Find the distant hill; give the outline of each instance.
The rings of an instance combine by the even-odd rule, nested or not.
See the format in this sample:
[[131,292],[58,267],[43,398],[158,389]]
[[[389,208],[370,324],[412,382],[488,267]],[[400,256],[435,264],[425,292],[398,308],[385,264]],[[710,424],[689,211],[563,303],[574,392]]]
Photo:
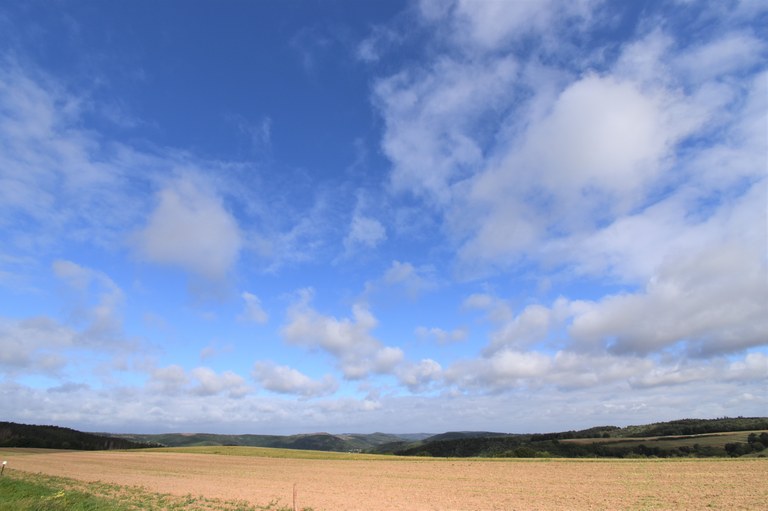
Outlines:
[[227,435],[200,433],[171,433],[169,434],[120,434],[114,436],[132,441],[159,444],[170,447],[213,446],[241,446],[264,447],[343,452],[354,451],[368,451],[382,444],[406,442],[413,438],[426,438],[427,434],[406,435],[402,436],[383,433],[361,434],[343,434],[335,435],[327,433],[319,433],[292,435],[287,436],[246,434],[238,435]]
[[620,457],[653,456],[662,457],[685,456],[705,457],[712,456],[768,456],[768,417],[750,418],[739,417],[714,419],[688,419],[622,428],[611,426],[603,426],[577,431],[537,434],[509,435],[494,433],[487,435],[475,432],[448,433],[431,437],[418,442],[381,445],[375,451],[407,456],[463,457]]
[[81,432],[73,429],[46,425],[29,425],[10,422],[0,422],[0,447],[18,447],[64,449],[87,450],[133,449],[157,446],[149,443],[137,442],[126,439]]
[[436,434],[341,434],[315,433],[285,436],[248,434],[228,435],[201,433],[133,434],[86,433],[55,426],[39,426],[0,422],[0,447],[24,447],[95,450],[102,449],[130,449],[146,447],[243,446],[343,452],[354,451],[412,456],[457,457],[574,457],[697,456],[768,456],[768,417],[711,419],[687,419],[626,427],[598,426],[582,430],[547,433],[517,434],[477,431],[459,431]]
[[768,429],[768,417],[761,417],[747,418],[743,417],[731,418],[725,417],[711,420],[691,419],[684,419],[639,426],[629,426],[618,431],[616,436],[637,437],[680,435],[692,435],[723,432],[758,430]]
[[471,438],[486,438],[510,436],[506,433],[487,432],[479,431],[461,431],[457,432],[448,432],[431,436],[423,440],[425,442],[430,442]]

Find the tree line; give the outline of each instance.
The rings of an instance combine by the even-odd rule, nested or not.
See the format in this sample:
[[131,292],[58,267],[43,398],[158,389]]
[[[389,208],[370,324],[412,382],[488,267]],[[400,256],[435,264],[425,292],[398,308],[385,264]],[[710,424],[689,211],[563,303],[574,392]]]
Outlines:
[[157,445],[131,441],[126,439],[82,432],[68,428],[46,425],[35,425],[19,424],[11,422],[0,422],[0,447],[15,447],[61,449],[91,450],[133,449],[140,448],[153,447]]

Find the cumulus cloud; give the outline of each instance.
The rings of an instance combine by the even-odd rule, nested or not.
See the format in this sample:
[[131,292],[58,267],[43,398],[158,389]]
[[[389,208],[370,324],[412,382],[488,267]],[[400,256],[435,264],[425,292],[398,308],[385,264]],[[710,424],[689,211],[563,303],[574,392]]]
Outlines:
[[[586,304],[584,310],[575,318],[569,331],[578,346],[598,345],[617,353],[634,353],[645,354],[681,344],[693,357],[741,351],[747,348],[763,345],[767,342],[768,322],[768,292],[764,284],[768,276],[765,265],[737,248],[728,247],[686,257],[662,266],[659,275],[651,280],[643,292],[607,296],[598,302]],[[738,276],[730,273],[732,268],[739,268]],[[648,319],[637,322],[638,317]]]
[[[471,278],[516,268],[565,268],[565,276],[624,286],[623,290],[598,297],[565,296],[518,310],[494,296],[477,294],[465,300],[465,309],[482,309],[495,326],[477,369],[513,381],[524,367],[546,370],[557,367],[529,349],[541,342],[570,353],[611,356],[643,361],[663,353],[683,353],[689,357],[713,357],[758,348],[768,341],[765,250],[766,242],[765,188],[766,114],[765,75],[757,70],[767,48],[733,16],[725,18],[726,31],[689,42],[662,28],[638,27],[638,35],[612,55],[582,52],[574,68],[544,65],[553,51],[562,56],[570,50],[562,37],[556,50],[547,41],[561,23],[578,19],[592,28],[609,21],[589,14],[590,2],[566,4],[555,1],[535,3],[474,2],[422,3],[420,13],[425,23],[452,27],[434,40],[446,50],[418,72],[409,69],[380,80],[375,89],[376,103],[386,123],[381,147],[390,160],[393,189],[427,198],[437,209],[457,248],[460,275]],[[517,38],[536,32],[530,54],[512,57]],[[691,16],[703,18],[726,13],[692,9]]]
[[493,353],[504,348],[511,348],[520,349],[531,346],[546,339],[549,332],[554,323],[554,312],[548,308],[540,305],[529,305],[518,315],[512,320],[507,322],[497,331],[491,335],[491,342],[486,349],[486,353]]
[[230,397],[237,398],[241,398],[250,392],[249,388],[246,384],[244,378],[231,371],[225,371],[219,375],[213,370],[206,367],[198,367],[190,371],[192,377],[196,382],[191,391],[196,395],[207,396],[214,395],[226,392]]
[[[453,26],[448,39],[474,42],[473,50],[459,57],[448,52],[420,72],[404,71],[378,81],[375,101],[386,123],[382,147],[392,163],[391,178],[395,189],[421,195],[440,205],[445,226],[458,242],[461,268],[469,277],[484,273],[489,266],[507,268],[539,255],[535,249],[554,238],[585,233],[656,201],[655,193],[667,186],[686,195],[694,191],[703,173],[748,161],[743,151],[719,152],[720,165],[688,170],[677,158],[682,145],[692,136],[702,136],[724,121],[738,123],[738,109],[745,107],[734,99],[747,93],[742,82],[721,80],[724,75],[753,70],[764,49],[749,32],[733,31],[688,49],[659,29],[623,47],[613,61],[591,61],[586,53],[579,73],[510,58],[511,44],[529,30],[543,34],[554,32],[558,24],[578,18],[589,24],[606,22],[590,18],[591,2],[456,2],[438,6],[424,2],[420,8],[426,22]],[[551,52],[545,37],[532,47],[534,56]],[[760,127],[756,125],[745,136],[732,136],[727,140],[753,140]],[[740,48],[754,50],[740,52],[739,58],[729,59]],[[691,58],[697,55],[712,55],[714,60]],[[684,62],[701,67],[686,71]],[[591,65],[604,71],[590,71]]]
[[254,378],[264,389],[281,394],[299,395],[308,398],[318,397],[333,394],[338,388],[338,382],[330,375],[325,375],[321,380],[315,380],[295,369],[288,366],[278,365],[271,362],[256,362],[252,374]]
[[654,97],[644,93],[631,83],[621,82],[609,77],[592,76],[584,77],[564,90],[553,105],[551,114],[532,127],[527,134],[525,166],[546,170],[541,177],[545,189],[564,194],[585,193],[587,187],[612,193],[629,193],[643,190],[647,181],[654,178],[659,169],[658,160],[664,156],[669,141],[664,128],[662,104]]
[[218,282],[230,272],[237,261],[242,244],[241,234],[237,221],[225,207],[220,197],[203,182],[187,176],[168,184],[158,195],[158,203],[148,220],[146,227],[136,234],[135,241],[138,252],[146,260],[154,263],[175,265],[206,279]]
[[[0,368],[7,379],[0,405],[22,423],[45,418],[95,425],[94,430],[165,427],[176,430],[207,427],[293,429],[347,426],[398,430],[405,415],[429,430],[486,429],[488,424],[509,424],[519,430],[587,426],[621,419],[635,423],[662,417],[762,414],[766,407],[768,289],[765,158],[768,75],[763,71],[767,48],[755,23],[767,12],[760,2],[701,3],[679,2],[672,8],[652,5],[622,19],[620,41],[613,9],[593,11],[599,0],[521,2],[423,1],[404,13],[419,17],[417,38],[379,26],[356,50],[358,59],[375,64],[394,44],[419,42],[401,68],[368,66],[390,74],[372,80],[372,101],[382,120],[381,152],[390,162],[386,213],[361,201],[341,222],[328,222],[339,195],[317,193],[311,206],[291,206],[284,193],[272,201],[253,200],[254,187],[211,170],[236,170],[237,164],[194,161],[193,156],[162,149],[144,152],[85,129],[93,100],[7,58],[0,67],[0,227],[5,232],[2,263],[29,254],[48,260],[38,249],[74,239],[120,251],[127,231],[136,254],[148,262],[178,267],[208,282],[230,277],[245,249],[271,261],[270,272],[287,262],[304,262],[322,253],[329,231],[341,238],[345,256],[375,250],[387,242],[417,239],[426,259],[453,253],[464,294],[485,289],[464,299],[462,311],[479,313],[490,332],[484,346],[444,345],[467,337],[466,328],[417,327],[415,334],[441,344],[440,352],[410,361],[395,343],[376,334],[380,319],[363,300],[334,316],[313,305],[307,291],[290,307],[280,333],[285,343],[328,355],[345,380],[371,379],[361,383],[338,382],[334,376],[313,377],[289,366],[258,361],[250,374],[260,388],[279,395],[259,395],[236,372],[148,364],[145,387],[101,387],[72,381],[72,370],[94,365],[85,359],[95,351],[100,359],[121,340],[123,291],[106,273],[61,259],[51,266],[67,297],[66,317],[0,318]],[[412,299],[449,283],[436,277],[445,260],[435,265],[395,260],[365,290],[404,290]],[[273,123],[269,117],[240,128],[258,150],[270,149]],[[258,296],[243,291],[239,319],[263,324],[269,318]],[[532,299],[526,283],[531,273],[552,270],[552,286]],[[401,396],[378,388],[377,374],[389,375],[412,394]],[[16,383],[31,373],[59,380],[47,390]],[[329,397],[343,385],[355,386],[367,397]],[[308,179],[291,199],[315,188],[318,181]],[[412,332],[416,323],[382,330]],[[504,279],[477,282],[498,271]],[[444,362],[459,350],[464,360]],[[223,349],[205,348],[201,358]],[[2,283],[14,277],[0,269]]]
[[670,364],[660,364],[647,358],[598,354],[587,354],[561,350],[550,355],[542,352],[504,349],[481,358],[462,360],[448,367],[444,372],[446,382],[464,391],[477,392],[511,392],[519,390],[556,389],[566,392],[576,390],[592,389],[604,386],[627,390],[632,382],[644,377],[655,368],[663,367],[665,371],[670,370]]
[[549,357],[537,352],[522,352],[506,350],[490,357],[461,361],[454,364],[445,370],[446,381],[463,389],[509,390],[528,386],[529,382],[535,382],[551,369],[552,363]]
[[[766,195],[764,182],[757,182],[741,197],[712,211],[706,218],[687,218],[664,215],[652,210],[626,221],[627,225],[611,226],[585,243],[580,264],[582,269],[633,276],[631,281],[642,283],[638,291],[606,296],[600,300],[581,302],[573,317],[570,333],[576,344],[583,348],[599,346],[618,352],[647,353],[678,346],[697,356],[736,352],[767,343],[768,291],[764,284],[768,278],[768,266],[765,260],[768,220],[765,213]],[[653,318],[646,321],[636,321],[637,317]],[[666,217],[667,224],[654,227]],[[588,261],[590,255],[603,254]]]
[[[484,353],[489,354],[506,349],[522,349],[546,340],[565,345],[570,349],[593,353],[607,350],[614,354],[642,356],[680,350],[694,357],[708,357],[740,352],[767,344],[768,310],[768,272],[763,249],[766,243],[765,192],[763,183],[757,183],[736,202],[715,210],[707,219],[667,224],[663,229],[655,229],[656,211],[647,212],[648,218],[634,218],[624,221],[627,225],[611,226],[586,242],[580,256],[581,270],[596,273],[612,272],[640,285],[636,291],[626,290],[593,300],[558,298],[549,305],[532,304],[515,313],[507,303],[486,295],[472,295],[465,302],[465,306],[488,310],[488,319],[497,324]],[[569,336],[558,341],[551,336],[564,329]]]
[[429,388],[433,383],[438,382],[442,375],[442,368],[439,363],[431,359],[424,359],[417,363],[408,363],[404,365],[397,370],[398,381],[412,392],[421,392]]
[[208,367],[197,367],[188,371],[178,364],[173,364],[168,366],[151,368],[148,372],[149,377],[146,387],[148,391],[164,396],[193,396],[208,397],[224,394],[233,399],[239,399],[249,394],[251,390],[243,377],[231,371],[226,371],[219,373]]
[[546,116],[532,120],[520,142],[506,149],[501,145],[495,159],[472,179],[469,191],[460,201],[464,212],[460,220],[454,220],[451,224],[467,232],[460,254],[465,263],[514,261],[551,237],[590,230],[597,224],[616,218],[643,203],[653,186],[662,176],[672,145],[691,130],[689,124],[670,118],[666,112],[671,99],[663,94],[645,92],[636,85],[610,77],[588,76],[573,83],[557,97]]
[[176,364],[167,366],[155,368],[150,372],[148,384],[148,388],[155,392],[164,395],[174,395],[181,392],[190,380],[184,368]]
[[352,318],[337,318],[320,314],[309,305],[313,294],[312,290],[302,290],[298,301],[288,309],[288,321],[281,333],[286,342],[324,351],[334,357],[339,368],[347,379],[362,379],[372,373],[390,373],[403,357],[401,348],[385,346],[370,333],[379,323],[365,305],[357,304],[352,307]]
[[482,162],[484,140],[479,140],[477,136],[488,133],[482,127],[485,122],[493,121],[494,107],[500,106],[508,96],[517,69],[513,59],[507,58],[490,65],[466,65],[448,60],[436,62],[434,68],[421,73],[402,72],[377,83],[375,90],[376,104],[384,116],[386,127],[382,144],[385,153],[392,162],[391,183],[394,190],[410,192],[441,205],[451,200],[451,185],[472,173]]

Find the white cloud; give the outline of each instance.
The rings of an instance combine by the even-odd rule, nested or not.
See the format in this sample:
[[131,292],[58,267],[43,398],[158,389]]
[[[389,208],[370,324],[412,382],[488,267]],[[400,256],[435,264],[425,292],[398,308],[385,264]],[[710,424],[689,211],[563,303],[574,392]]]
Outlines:
[[214,395],[225,392],[232,398],[240,398],[248,394],[250,390],[246,384],[244,378],[231,371],[225,371],[219,375],[213,370],[206,367],[198,367],[190,371],[192,377],[197,383],[191,390],[193,394],[204,396]]
[[375,219],[361,214],[355,213],[350,224],[349,231],[343,242],[345,253],[350,254],[360,247],[371,249],[376,247],[381,243],[387,239],[386,230],[382,223]]
[[504,322],[512,320],[514,315],[511,306],[505,301],[489,294],[483,293],[474,293],[466,298],[463,302],[463,308],[471,310],[483,310],[487,311],[487,316],[489,320],[496,322]]
[[127,177],[128,168],[136,179],[144,172],[146,161],[141,161],[134,152],[118,143],[108,144],[82,127],[81,122],[88,99],[72,93],[49,76],[6,55],[0,55],[0,180],[0,226],[4,229],[6,250],[37,254],[61,240],[87,241],[96,245],[107,245],[119,241],[118,230],[135,219],[144,204],[140,196],[131,201],[124,200],[132,188]]
[[[106,105],[8,57],[0,60],[0,282],[20,297],[0,318],[0,373],[5,377],[0,409],[9,410],[9,420],[91,424],[90,429],[399,429],[405,416],[427,430],[487,429],[490,423],[524,431],[696,416],[763,414],[768,369],[768,219],[766,218],[766,46],[756,22],[767,11],[762,1],[680,5],[671,8],[647,4],[637,19],[616,7],[590,12],[601,1],[544,0],[539,2],[424,1],[402,14],[422,16],[407,30],[375,29],[356,49],[358,59],[374,64],[401,42],[409,58],[386,60],[386,65],[360,67],[392,74],[373,81],[372,98],[383,124],[380,152],[391,161],[391,172],[383,181],[373,151],[358,158],[342,182],[311,169],[286,169],[278,160],[273,172],[250,163],[206,161],[141,139],[141,148],[117,142],[110,136],[155,134],[113,102]],[[289,308],[280,334],[286,343],[329,356],[337,376],[313,368],[307,375],[290,365],[257,362],[250,375],[262,390],[258,394],[234,371],[174,364],[176,328],[147,328],[155,347],[166,346],[164,368],[119,351],[127,346],[125,319],[146,316],[146,305],[169,321],[184,323],[188,311],[171,312],[147,277],[122,266],[126,232],[132,248],[145,261],[181,268],[206,282],[250,276],[233,274],[243,256],[255,255],[267,263],[247,261],[249,271],[295,270],[284,266],[339,255],[345,258],[388,246],[403,248],[400,258],[367,284],[362,299],[334,316],[329,305],[311,305],[309,292]],[[463,301],[464,308],[488,323],[486,346],[449,344],[467,338],[466,328],[416,327],[415,334],[440,344],[435,352],[408,361],[392,331],[408,334],[418,324],[441,324],[423,316],[399,315],[403,291],[412,299],[440,288],[440,304]],[[265,287],[257,296],[244,290],[241,301],[210,308],[201,335],[226,317],[266,324]],[[37,263],[58,257],[84,261],[108,255],[111,275],[67,260],[56,260],[51,267],[65,297],[64,317],[45,312],[53,296]],[[305,31],[294,39],[306,52],[308,70],[333,53],[339,43],[329,32]],[[196,338],[187,348],[192,357],[207,342],[200,358],[231,351],[216,361],[242,362],[235,332],[225,334],[231,346]],[[256,150],[270,150],[274,125],[268,116],[237,124]],[[348,296],[355,275],[328,274],[341,296]],[[99,131],[92,114],[121,123],[120,131]],[[367,300],[396,297],[375,317]],[[441,274],[455,256],[458,285]],[[342,385],[367,397],[331,397]],[[531,282],[541,275],[552,284],[533,291]],[[357,187],[357,206],[341,212]]]
[[187,396],[197,396],[204,398],[225,394],[232,399],[240,399],[249,394],[251,390],[243,377],[231,371],[225,371],[220,374],[208,367],[197,367],[188,371],[176,363],[168,366],[151,368],[148,372],[149,376],[146,387],[149,392],[162,396],[171,396],[183,398]]
[[[678,343],[692,354],[699,356],[738,351],[768,342],[764,334],[768,329],[768,289],[764,284],[768,279],[768,265],[765,259],[765,247],[768,242],[768,220],[765,208],[767,197],[764,181],[757,181],[746,193],[715,209],[704,218],[688,215],[676,199],[606,228],[570,251],[577,255],[579,270],[595,274],[612,274],[640,284],[640,290],[607,296],[600,300],[582,302],[570,328],[570,333],[580,347],[607,347],[618,352],[648,353],[673,347]],[[638,322],[637,317],[653,318]]]
[[[764,262],[737,247],[725,247],[720,250],[712,249],[662,265],[657,276],[640,292],[609,296],[595,303],[589,303],[584,311],[575,317],[569,332],[578,347],[599,346],[616,353],[651,353],[681,344],[694,356],[709,356],[713,354],[736,352],[749,348],[766,344],[768,328],[768,290],[765,285],[768,275]],[[740,268],[736,275],[731,272],[732,268]]]
[[691,81],[700,83],[726,75],[748,70],[764,61],[766,53],[766,43],[748,33],[736,32],[721,35],[715,40],[708,41],[689,49],[685,53],[675,56],[674,63],[677,69],[690,74]]
[[401,384],[406,386],[412,393],[421,392],[429,388],[432,383],[438,382],[442,375],[442,368],[440,364],[431,359],[424,359],[417,363],[408,363],[404,365],[397,370],[397,375]]
[[[520,389],[535,391],[543,389],[556,389],[562,393],[577,390],[581,392],[612,388],[616,392],[627,392],[630,388],[655,386],[664,387],[682,384],[694,384],[709,380],[723,368],[720,361],[710,362],[696,361],[681,369],[680,362],[653,360],[643,357],[580,353],[562,350],[550,355],[535,351],[522,351],[505,349],[482,358],[461,361],[444,370],[446,381],[464,391],[477,392],[513,392]],[[754,373],[749,376],[743,375],[736,377],[744,381],[756,381]],[[751,366],[758,367],[763,357],[751,361]],[[735,363],[729,366],[728,373],[735,376]]]
[[[260,195],[256,187],[243,187],[244,171],[249,171],[248,179],[255,179],[251,164],[231,161],[209,161],[171,147],[156,147],[141,141],[141,148],[116,141],[84,127],[92,111],[102,105],[98,99],[68,89],[60,82],[25,63],[0,55],[0,154],[0,225],[6,232],[6,255],[16,257],[30,253],[36,257],[62,241],[86,242],[111,251],[124,247],[127,240],[139,257],[155,263],[179,266],[208,282],[219,282],[232,271],[244,249],[268,260],[267,272],[287,263],[303,262],[317,256],[326,243],[329,199],[319,190],[312,210],[287,207],[285,188],[273,189],[274,181],[263,180],[264,195]],[[265,116],[253,124],[240,124],[257,148],[267,149],[271,143],[272,120]],[[159,190],[155,196],[146,193],[147,188]],[[258,223],[259,229],[247,227]],[[128,231],[135,234],[126,240]]]
[[438,204],[446,204],[452,197],[450,185],[472,173],[482,164],[483,144],[488,136],[486,124],[494,122],[494,109],[502,106],[510,95],[517,68],[512,58],[506,58],[487,65],[464,64],[448,60],[440,60],[425,72],[403,72],[377,83],[375,89],[376,103],[384,118],[386,127],[381,147],[392,162],[391,183],[395,190],[413,193]]
[[428,291],[434,290],[438,285],[435,274],[434,268],[428,266],[416,267],[411,263],[394,260],[381,279],[381,283],[390,286],[398,286],[405,290],[409,297],[414,298]]
[[379,323],[366,306],[359,304],[353,305],[351,318],[337,318],[320,314],[309,305],[313,292],[309,290],[303,290],[300,295],[300,300],[288,309],[288,322],[281,331],[283,338],[289,343],[322,350],[332,355],[336,360],[339,368],[347,379],[361,379],[372,373],[390,373],[394,367],[404,357],[400,348],[384,346],[370,333]]
[[29,372],[50,374],[59,372],[65,365],[67,361],[61,354],[63,350],[76,344],[77,332],[68,327],[50,318],[41,316],[17,320],[6,318],[0,318],[0,366],[6,374],[25,373]]
[[475,359],[458,362],[446,369],[445,374],[446,381],[463,389],[511,390],[516,388],[525,387],[544,377],[552,369],[552,360],[547,356],[537,352],[526,352],[505,350],[496,353],[491,357]]
[[373,63],[379,61],[381,58],[391,47],[396,45],[403,40],[403,36],[394,29],[384,26],[373,27],[370,35],[358,44],[354,55],[360,60],[367,63]]
[[153,263],[177,265],[201,277],[215,281],[221,280],[230,272],[237,261],[242,244],[241,235],[236,219],[225,208],[220,198],[203,182],[191,177],[182,177],[164,188],[159,194],[157,207],[151,215],[145,228],[136,234],[135,241],[137,249],[142,257]]
[[63,320],[43,315],[18,319],[0,318],[0,367],[5,374],[22,375],[31,373],[44,374],[54,377],[64,376],[85,358],[96,356],[110,357],[131,352],[137,347],[136,341],[127,339],[123,331],[122,308],[125,294],[104,272],[87,268],[70,261],[58,260],[52,264],[53,273],[65,283],[67,317]]
[[298,395],[309,398],[318,397],[333,394],[338,388],[338,382],[330,374],[317,381],[295,369],[287,366],[278,365],[271,362],[256,362],[252,374],[255,380],[265,389],[276,393]]
[[402,361],[405,355],[400,347],[385,346],[376,350],[372,360],[372,371],[379,374],[391,374]]
[[507,322],[498,330],[491,335],[491,343],[486,349],[486,353],[493,353],[504,348],[520,349],[529,347],[541,341],[545,340],[554,322],[552,309],[539,305],[529,305],[511,321]]
[[[375,101],[386,123],[382,147],[392,163],[391,178],[395,190],[417,194],[440,206],[445,229],[459,247],[460,276],[474,277],[540,258],[538,247],[554,238],[584,234],[656,202],[658,192],[705,195],[722,186],[728,174],[732,183],[756,170],[748,164],[764,150],[764,99],[759,83],[733,79],[735,74],[753,70],[764,47],[747,31],[732,31],[683,50],[672,36],[659,29],[623,46],[615,61],[606,60],[597,48],[594,55],[585,54],[579,75],[534,61],[551,50],[544,40],[533,43],[532,56],[513,59],[509,44],[529,31],[550,34],[558,22],[575,17],[586,22],[608,22],[591,19],[589,1],[570,6],[562,3],[459,2],[448,5],[420,4],[428,23],[449,23],[452,40],[470,41],[491,52],[437,57],[423,72],[405,71],[377,82]],[[692,137],[719,135],[737,127],[748,117],[755,120],[745,133],[726,135],[722,140],[755,142],[729,144],[719,150],[690,150],[684,147]],[[684,159],[696,154],[717,163],[692,169]],[[710,174],[720,171],[708,190],[695,190]],[[688,58],[707,54],[714,60]],[[753,98],[747,107],[739,98]],[[600,73],[589,69],[599,63]]]
[[608,275],[638,285],[638,290],[627,289],[592,300],[558,298],[549,306],[531,305],[516,313],[502,300],[486,295],[472,295],[465,302],[465,307],[487,310],[489,319],[498,325],[485,351],[486,355],[509,349],[521,350],[544,340],[580,352],[643,356],[680,351],[691,357],[712,357],[766,345],[768,328],[768,265],[764,257],[768,230],[765,208],[766,198],[764,182],[758,182],[745,194],[730,204],[721,206],[704,219],[678,217],[680,205],[664,204],[610,226],[579,244],[573,241],[561,249],[578,261],[578,271],[590,275]]
[[475,264],[509,264],[517,261],[549,237],[593,229],[594,225],[613,219],[641,205],[649,193],[663,176],[671,146],[690,130],[691,122],[669,117],[666,111],[674,100],[660,93],[646,93],[632,83],[623,82],[610,77],[586,76],[565,89],[551,106],[551,112],[541,119],[532,119],[517,145],[499,146],[497,156],[489,161],[487,168],[472,179],[471,187],[450,217],[453,228],[460,228],[466,237],[460,252],[461,261],[470,268]]
[[[76,297],[72,300],[71,313],[76,323],[84,323],[87,327],[79,334],[82,344],[100,344],[117,340],[122,334],[122,321],[120,312],[124,299],[124,293],[107,275],[99,271],[83,267],[71,261],[57,260],[52,265],[54,273],[76,291]],[[90,295],[96,295],[96,303],[88,303],[93,302]]]
[[153,391],[166,396],[178,394],[182,391],[189,381],[189,377],[183,367],[176,364],[168,366],[155,368],[150,373],[150,378],[148,382],[148,388]]
[[448,331],[435,327],[430,328],[418,326],[415,331],[416,335],[422,338],[431,339],[442,345],[452,343],[465,341],[468,336],[468,330],[463,327]]
[[238,318],[243,321],[248,321],[263,324],[268,322],[269,316],[263,308],[260,299],[254,294],[247,292],[242,292],[241,296],[245,302],[245,308]]
[[465,51],[493,51],[511,42],[535,35],[539,37],[548,36],[552,33],[563,33],[560,23],[567,24],[572,31],[579,22],[590,16],[590,9],[596,2],[588,0],[565,1],[557,0],[523,1],[493,1],[459,0],[448,2],[440,0],[422,0],[420,4],[420,11],[425,20],[439,27],[444,26],[447,32],[446,36]]
[[743,384],[751,381],[756,382],[764,381],[768,372],[768,357],[761,353],[751,353],[742,360],[727,362],[723,360],[717,360],[709,364],[692,364],[658,367],[644,374],[630,378],[630,385],[634,388],[646,388],[676,386],[691,384],[704,381],[720,379],[731,382],[736,382]]
[[665,133],[662,106],[657,98],[644,94],[632,84],[598,76],[586,76],[564,90],[553,106],[552,113],[529,130],[526,142],[526,155],[522,164],[535,172],[545,170],[540,176],[542,185],[556,194],[583,194],[590,190],[625,194],[643,190],[648,181],[654,178],[659,169],[658,161],[665,155],[669,136]]
[[496,48],[512,37],[519,37],[526,33],[540,29],[548,24],[552,13],[552,1],[546,0],[535,2],[476,1],[468,0],[460,0],[454,3],[454,9],[451,13],[455,28],[455,33],[458,37],[467,36],[468,40],[483,48]]

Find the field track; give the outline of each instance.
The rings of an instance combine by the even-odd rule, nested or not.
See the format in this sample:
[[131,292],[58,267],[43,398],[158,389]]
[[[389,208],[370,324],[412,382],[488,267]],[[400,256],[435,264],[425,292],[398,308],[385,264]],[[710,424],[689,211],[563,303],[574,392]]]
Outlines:
[[768,499],[768,459],[698,460],[535,460],[373,459],[348,460],[273,458],[268,457],[134,451],[122,452],[32,452],[4,449],[1,456],[8,461],[8,469],[131,486],[141,486],[153,492],[245,500],[261,506],[278,498],[282,505],[291,506],[293,487],[296,483],[298,508],[310,507],[317,511],[361,510],[373,511],[400,510],[647,510],[657,509],[698,510],[704,509],[747,510],[765,509]]

